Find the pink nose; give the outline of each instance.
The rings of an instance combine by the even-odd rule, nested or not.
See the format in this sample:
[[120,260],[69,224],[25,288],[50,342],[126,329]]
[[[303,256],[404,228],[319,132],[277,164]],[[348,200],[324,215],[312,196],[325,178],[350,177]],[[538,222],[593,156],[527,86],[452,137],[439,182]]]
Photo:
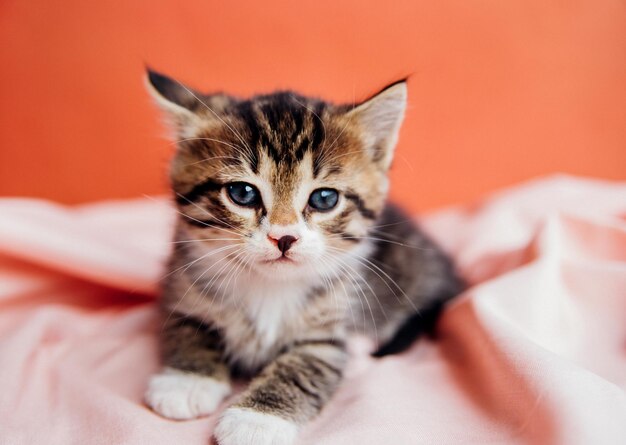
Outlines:
[[298,241],[298,238],[290,235],[285,235],[278,239],[273,238],[269,236],[268,237],[272,242],[276,244],[279,250],[284,254],[289,250],[294,243]]

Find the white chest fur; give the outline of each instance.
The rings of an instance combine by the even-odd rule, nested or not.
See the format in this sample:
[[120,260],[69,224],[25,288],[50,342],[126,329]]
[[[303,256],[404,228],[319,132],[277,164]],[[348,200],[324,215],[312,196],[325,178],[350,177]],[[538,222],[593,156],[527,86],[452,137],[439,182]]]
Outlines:
[[270,281],[246,274],[241,274],[235,283],[230,285],[224,295],[214,296],[206,293],[202,296],[194,292],[188,292],[184,299],[179,301],[177,310],[205,321],[219,328],[223,334],[227,355],[231,360],[254,370],[267,362],[284,346],[293,340],[301,328],[308,297],[311,291],[311,284],[303,282],[290,282]]
[[[260,285],[257,281],[254,286],[239,286],[240,295],[231,298],[239,298],[242,305],[243,319],[238,319],[234,325],[223,327],[227,343],[230,347],[229,354],[238,361],[253,368],[259,365],[275,354],[279,349],[292,340],[301,324],[302,310],[306,302],[308,289],[303,286],[296,286],[282,285],[273,283]],[[241,327],[249,331],[247,336],[241,331]]]
[[306,289],[283,286],[273,286],[255,287],[248,289],[243,299],[245,301],[246,313],[260,343],[267,346],[276,343],[279,333],[299,319],[306,296]]

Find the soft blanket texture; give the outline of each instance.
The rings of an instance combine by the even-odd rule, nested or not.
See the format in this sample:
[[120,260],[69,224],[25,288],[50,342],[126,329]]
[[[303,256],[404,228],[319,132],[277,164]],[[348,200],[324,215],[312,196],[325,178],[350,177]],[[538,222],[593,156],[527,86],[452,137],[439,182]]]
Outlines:
[[[344,385],[318,419],[304,430],[301,444],[520,444],[626,444],[626,184],[558,177],[532,182],[493,196],[473,206],[448,209],[422,218],[423,224],[456,259],[471,288],[447,309],[439,324],[438,339],[421,339],[407,353],[378,360],[368,357],[365,343],[354,341],[352,362]],[[174,213],[164,199],[147,199],[67,208],[36,200],[0,199],[0,422],[0,444],[207,444],[217,416],[186,422],[165,421],[141,404],[147,377],[158,368],[156,334],[158,327],[154,300]]]

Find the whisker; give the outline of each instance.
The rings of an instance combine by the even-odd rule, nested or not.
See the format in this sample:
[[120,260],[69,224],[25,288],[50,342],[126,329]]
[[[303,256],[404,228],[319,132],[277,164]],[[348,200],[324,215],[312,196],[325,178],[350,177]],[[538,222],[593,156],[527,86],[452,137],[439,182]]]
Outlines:
[[[243,249],[243,248],[239,247],[239,250],[230,253],[225,257],[213,264],[209,268],[205,269],[203,273],[199,275],[187,289],[183,295],[177,301],[174,307],[170,312],[168,316],[163,324],[163,328],[166,325],[170,318],[172,313],[175,312],[179,305],[185,298],[189,292],[203,276],[207,273],[217,264],[229,256]],[[217,251],[212,251],[208,253],[217,253]],[[194,310],[198,302],[198,301],[194,305]],[[234,247],[233,245],[225,247]],[[224,250],[225,248],[220,249]],[[202,297],[202,295],[199,296]]]
[[[222,273],[224,269],[230,265],[234,258],[230,258],[228,262],[223,265],[211,278],[205,285],[200,293],[200,296],[203,296],[213,284],[216,280],[220,278]],[[234,254],[236,258],[244,249],[243,248],[239,250],[228,255],[226,258]]]
[[192,243],[196,242],[213,241],[236,241],[241,239],[239,238],[204,238],[200,239],[191,239],[183,240],[171,241],[170,244],[177,244]]
[[342,261],[338,258],[335,258],[340,269],[343,270],[346,275],[349,279],[355,291],[358,298],[362,297],[368,307],[374,328],[376,341],[378,344],[378,335],[375,318],[373,312],[373,310],[370,304],[368,299],[358,281],[346,267],[347,265],[346,261]]
[[400,242],[404,242],[402,237],[395,235],[389,233],[382,230],[380,230],[373,228],[371,228],[367,231],[372,232],[373,232],[379,236],[380,236],[386,239],[394,240]]
[[[227,268],[235,261],[239,254],[237,254],[234,258],[230,259],[226,264],[224,264],[211,280],[207,283],[204,289],[202,290],[201,295],[203,294],[208,287],[212,286],[216,279],[220,278],[223,270]],[[226,296],[226,292],[220,292],[215,293],[219,293],[220,299],[220,306],[224,305],[225,298]],[[220,285],[220,290],[223,283],[223,279]],[[230,273],[231,271],[227,272]]]
[[323,120],[321,118],[314,110],[309,107],[305,104],[301,103],[295,96],[296,95],[292,95],[292,99],[309,111],[318,119],[322,126],[324,134],[324,138],[321,144],[319,145],[324,146],[326,141],[327,135],[326,127]]
[[411,172],[411,173],[415,174],[415,170],[413,166],[405,156],[400,153],[396,153],[395,156],[401,159],[408,167]]
[[240,264],[238,260],[239,256],[244,256],[244,258],[246,254],[245,250],[236,255],[233,259],[233,262],[237,264],[237,266],[232,268],[227,274],[227,276],[221,282],[218,289],[217,288],[217,293],[222,293],[222,287],[226,281],[226,285],[224,288],[224,293],[226,293],[228,289],[228,285],[229,285],[233,275],[234,275],[235,271],[239,268]]
[[[249,254],[246,254],[243,261],[238,262],[241,267],[241,271],[238,271],[237,278],[238,279],[240,275],[244,272],[254,257],[254,255],[247,253]],[[243,312],[243,307],[240,299],[235,298],[235,304],[238,311]],[[234,289],[234,283],[233,285],[233,291]],[[236,279],[235,282],[237,281]]]
[[339,139],[350,123],[351,119],[347,119],[346,123],[342,129],[328,147],[327,148],[324,144],[322,154],[319,161],[321,165],[326,164],[331,161],[327,161],[327,157],[332,153],[332,149],[335,145]]
[[[352,120],[352,116],[350,116],[347,120],[345,125],[335,139],[334,139],[329,148],[329,150],[334,147],[337,142],[341,136],[347,128],[351,122]],[[351,111],[353,111],[356,107],[356,103],[355,103]]]
[[[236,258],[244,252],[244,247],[238,251],[233,252],[225,257],[220,261],[214,264],[216,265],[221,261],[225,261],[220,270],[216,272],[210,280],[204,287],[200,293],[198,299],[194,305],[194,312],[199,300],[205,299],[205,291],[207,291],[212,283],[220,276],[221,272],[231,264],[235,258]],[[224,294],[218,291],[210,298],[209,304],[209,308],[207,308],[206,312],[209,312],[210,308],[212,308],[215,298],[215,294],[221,294],[221,302],[223,302]],[[229,259],[227,258],[232,255],[235,257]],[[220,290],[223,282],[220,285]],[[198,332],[198,328],[196,334],[196,336]]]
[[[245,254],[245,250],[242,248],[237,252],[233,253],[234,256],[223,264],[219,271],[217,271],[211,279],[206,283],[204,287],[200,293],[200,297],[204,299],[204,293],[208,291],[214,281],[219,278],[223,270],[229,267],[240,255]],[[209,306],[206,310],[208,313],[212,307],[215,300],[215,296],[218,295],[220,296],[220,305],[223,305],[224,300],[227,289],[227,286],[224,292],[221,291],[222,285],[224,284],[224,280],[231,274],[234,269],[228,270],[227,277],[226,277],[220,281],[220,285],[218,289],[213,291],[214,295],[209,302]]]
[[337,235],[332,235],[328,238],[340,239],[338,238],[345,239],[363,239],[384,242],[405,247],[414,249],[421,250],[431,251],[436,249],[428,248],[423,248],[425,247],[411,245],[395,241],[382,238],[366,236],[357,236],[353,235],[347,236],[341,234]]
[[354,150],[348,152],[342,153],[338,155],[336,155],[329,159],[322,159],[324,163],[329,163],[337,159],[357,153],[361,153],[364,151],[360,150]]
[[[351,301],[346,302],[351,316],[353,328],[356,329],[357,327],[355,316]],[[349,294],[342,279],[344,277],[338,277],[338,281],[342,287],[346,298],[350,295]],[[323,264],[330,264],[330,258],[327,254],[323,254],[319,259]],[[332,286],[334,293],[335,291],[335,286],[333,286],[328,274],[327,274],[329,286]],[[364,307],[361,301],[362,310],[364,311]]]
[[409,222],[413,222],[415,221],[411,218],[407,218],[409,219],[405,219],[397,221],[393,223],[378,225],[371,226],[371,228],[380,229],[380,228],[394,226],[402,224]]
[[[225,145],[234,149],[238,151],[243,150],[244,148],[237,145],[235,145],[225,141],[213,138],[205,137],[189,137],[191,138],[186,138],[177,140],[172,142],[171,144],[173,145],[181,142],[196,141],[200,140],[205,141],[209,141],[219,143]],[[194,165],[192,164],[187,164],[190,165]],[[232,159],[236,159],[238,158],[234,158]]]
[[211,156],[213,157],[205,158],[203,159],[198,161],[186,164],[186,166],[190,166],[195,165],[206,162],[216,159],[228,159],[236,161],[240,161],[240,159],[232,156]]
[[[419,313],[418,309],[414,304],[412,300],[408,297],[402,288],[383,270],[374,263],[368,259],[360,255],[352,254],[348,251],[334,247],[328,246],[329,249],[335,250],[347,253],[357,260],[364,267],[365,267],[377,275],[386,285],[393,294],[398,298],[397,295],[389,285],[387,281],[388,280],[397,288],[406,299],[414,310]],[[381,273],[387,278],[387,280],[383,279],[383,278],[376,270],[377,270]],[[373,266],[376,269],[372,269]]]
[[377,295],[372,288],[366,279],[361,275],[357,269],[356,269],[346,261],[343,261],[346,267],[348,267],[354,272],[356,276],[362,280],[363,282],[368,288],[373,297],[376,299],[378,305],[381,310],[381,312],[388,322],[388,318],[384,307],[381,303]]
[[[190,219],[206,227],[224,231],[231,234],[239,236],[247,236],[243,232],[239,233],[226,229],[214,226],[207,223],[199,220],[189,215],[178,210],[174,207],[169,207],[177,213],[182,216]],[[197,207],[204,212],[211,216],[206,210],[198,206],[194,203],[183,197],[185,199],[191,204]],[[148,195],[144,194],[143,196],[156,202],[161,203],[160,201]],[[235,227],[233,230],[237,230]]]
[[238,247],[236,246],[244,243],[234,243],[236,244],[231,244],[217,249],[213,249],[188,263],[173,270],[163,276],[158,280],[161,281],[182,269],[188,270],[191,266],[197,262],[202,260],[222,251],[234,247]]
[[[236,232],[235,234],[243,235],[243,232],[239,231],[236,227],[234,227],[230,224],[218,218],[213,215],[208,211],[187,198],[183,195],[177,192],[176,195],[183,199],[209,216],[219,222],[226,225]],[[210,226],[208,223],[198,220],[188,215],[184,214],[183,215],[196,221],[206,226]]]

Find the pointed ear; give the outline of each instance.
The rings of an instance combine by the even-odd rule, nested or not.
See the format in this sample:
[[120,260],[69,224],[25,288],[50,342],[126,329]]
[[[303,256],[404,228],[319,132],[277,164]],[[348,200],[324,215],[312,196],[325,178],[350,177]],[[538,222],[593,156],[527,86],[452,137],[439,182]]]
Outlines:
[[202,122],[198,113],[202,104],[200,100],[201,94],[196,92],[175,80],[148,68],[146,70],[146,87],[158,106],[162,109],[165,114],[167,122],[174,132],[174,136],[178,138],[190,137],[195,135]]
[[348,113],[349,118],[360,125],[366,147],[372,154],[374,160],[386,169],[390,166],[404,116],[407,98],[407,90],[406,81],[402,80],[386,87],[379,93],[359,105]]

